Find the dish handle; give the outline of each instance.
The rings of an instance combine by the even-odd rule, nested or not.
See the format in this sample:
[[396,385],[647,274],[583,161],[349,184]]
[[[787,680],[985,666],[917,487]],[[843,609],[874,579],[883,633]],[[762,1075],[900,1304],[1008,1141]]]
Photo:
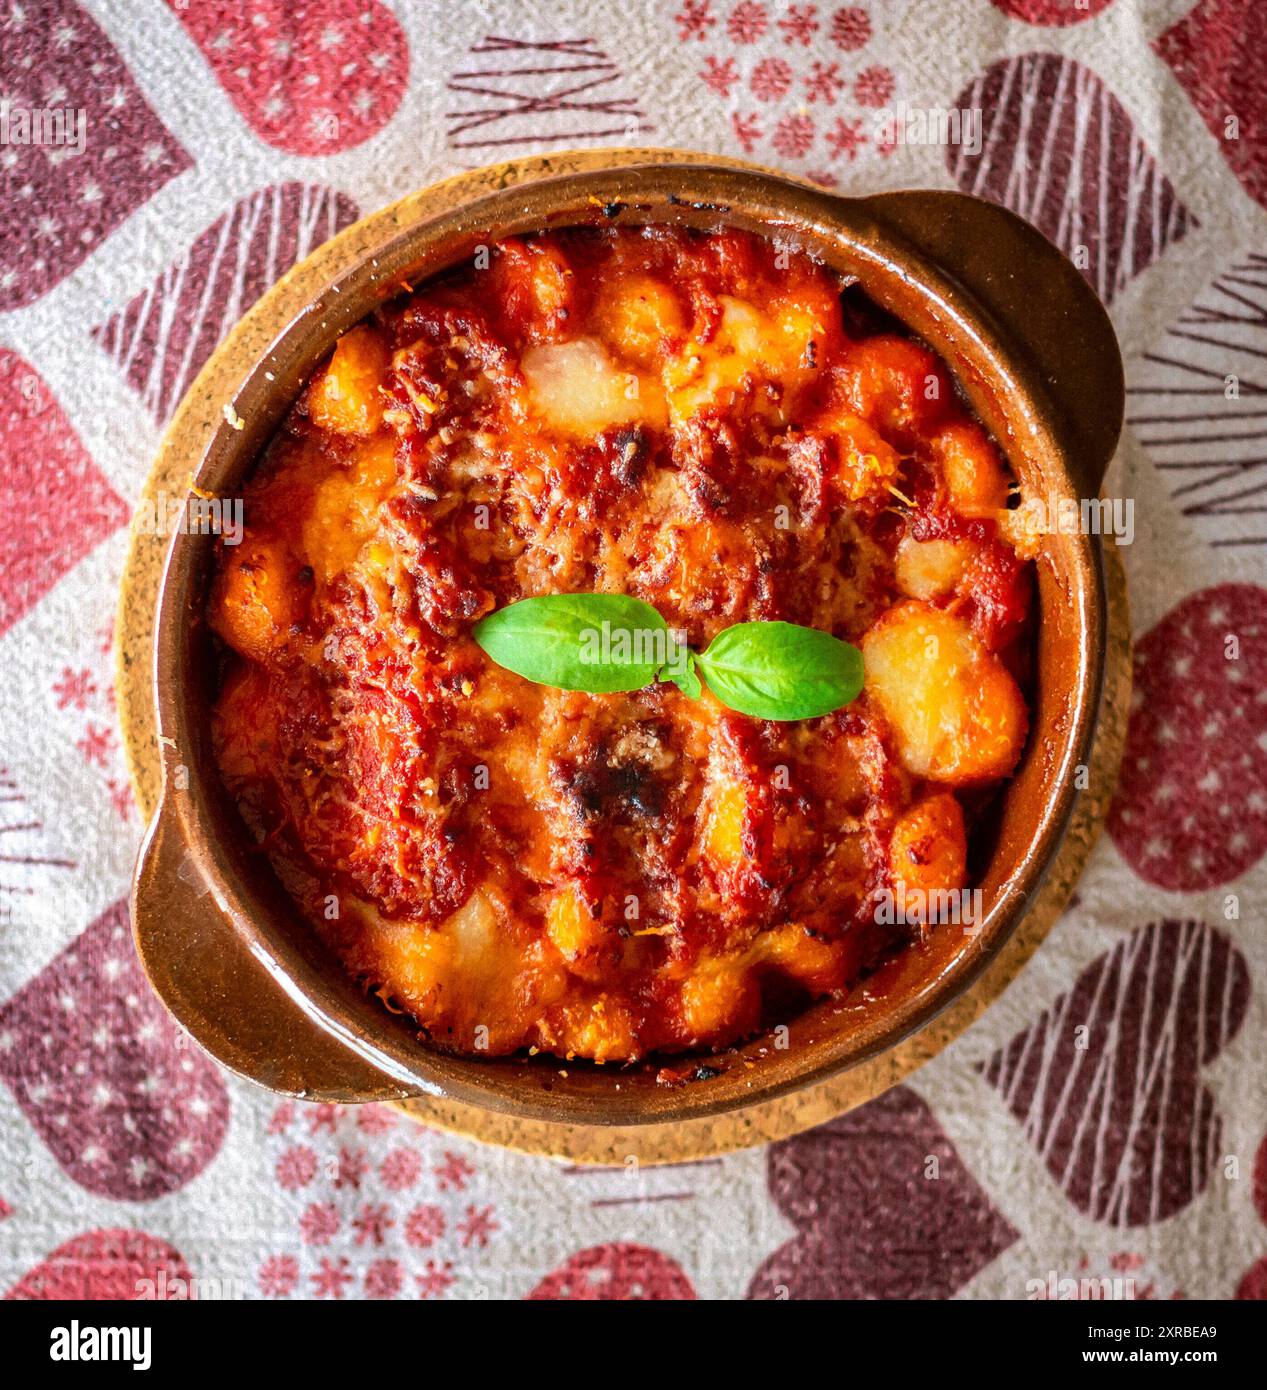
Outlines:
[[1034,227],[1004,207],[967,194],[946,190],[914,190],[879,194],[861,200],[879,222],[935,264],[955,267],[954,276],[1005,332],[1013,357],[1035,375],[1052,407],[1067,457],[1070,476],[1080,498],[1097,498],[1122,428],[1126,392],[1121,354],[1109,315],[1094,290],[1072,262]]
[[307,1016],[233,928],[228,910],[208,897],[211,891],[184,839],[180,819],[166,790],[141,850],[130,902],[134,939],[145,973],[161,1001],[189,1036],[230,1070],[269,1089],[317,1101],[364,1102],[404,1098],[418,1090],[395,1082]]

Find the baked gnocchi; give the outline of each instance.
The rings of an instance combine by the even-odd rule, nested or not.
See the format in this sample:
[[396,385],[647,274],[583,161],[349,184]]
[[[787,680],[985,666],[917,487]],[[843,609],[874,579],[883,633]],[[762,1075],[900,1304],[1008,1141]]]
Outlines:
[[[222,777],[314,930],[355,978],[437,1047],[488,1056],[528,1049],[603,1063],[732,1044],[823,996],[843,996],[883,960],[941,926],[926,912],[896,922],[879,909],[893,895],[926,902],[968,886],[969,847],[985,796],[1014,770],[1026,742],[1031,568],[1010,543],[1011,477],[994,442],[961,400],[944,364],[808,255],[740,232],[652,228],[561,231],[501,242],[480,260],[395,299],[341,338],[292,409],[249,482],[242,545],[220,545],[208,613],[226,656],[212,734]],[[646,599],[700,651],[726,626],[775,619],[828,631],[862,649],[865,687],[852,705],[816,719],[775,724],[663,685],[599,696],[533,685],[492,664],[470,635],[483,616],[524,596],[598,591]]]

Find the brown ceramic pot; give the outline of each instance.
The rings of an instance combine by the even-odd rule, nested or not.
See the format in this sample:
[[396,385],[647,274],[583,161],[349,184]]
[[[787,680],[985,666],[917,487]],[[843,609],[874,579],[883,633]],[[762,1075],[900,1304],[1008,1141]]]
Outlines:
[[[970,937],[950,926],[907,950],[841,1001],[823,1001],[790,1022],[784,1048],[765,1036],[712,1058],[699,1079],[671,1087],[655,1082],[660,1062],[600,1067],[548,1058],[458,1059],[427,1048],[411,1025],[366,997],[319,944],[261,858],[215,771],[208,736],[215,666],[203,613],[212,537],[177,535],[172,542],[161,589],[154,652],[155,692],[164,766],[163,795],[138,863],[131,906],[138,949],[155,991],[194,1038],[231,1069],[277,1091],[318,1099],[363,1102],[432,1094],[525,1117],[583,1124],[665,1123],[697,1118],[776,1097],[876,1057],[919,1028],[968,988],[1015,929],[1059,845],[1074,797],[1076,768],[1088,761],[1104,659],[1105,605],[1099,541],[1081,534],[1047,536],[1038,558],[1037,684],[1027,753],[1003,797],[998,831],[983,874],[985,918]],[[237,496],[269,437],[336,338],[384,300],[505,235],[558,226],[669,223],[706,229],[729,225],[788,238],[849,277],[945,357],[977,412],[1005,450],[1025,496],[1095,498],[1119,433],[1123,406],[1122,366],[1109,318],[1079,272],[1039,234],[1004,209],[957,193],[914,191],[846,199],[756,170],[700,164],[614,165],[491,193],[390,233],[292,322],[280,325],[272,347],[248,372],[231,404],[245,427],[218,428],[195,476],[200,490]]]

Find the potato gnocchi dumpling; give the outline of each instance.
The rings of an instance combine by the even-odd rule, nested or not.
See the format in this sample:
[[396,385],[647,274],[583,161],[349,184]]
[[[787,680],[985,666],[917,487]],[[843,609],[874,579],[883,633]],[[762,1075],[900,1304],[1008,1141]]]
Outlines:
[[868,420],[908,448],[946,416],[954,401],[954,393],[943,365],[927,348],[907,338],[883,333],[849,345],[839,374],[840,390],[850,411]]
[[610,428],[642,422],[662,423],[664,415],[663,395],[659,383],[628,367],[622,370],[596,338],[582,338],[555,344],[544,344],[527,349],[522,358],[522,370],[528,384],[531,403],[547,425],[566,433],[586,437]]
[[212,620],[215,630],[234,649],[260,663],[266,662],[293,637],[293,630],[307,612],[312,576],[283,539],[254,536],[240,547],[233,550],[221,568],[213,592]]
[[600,289],[595,313],[600,332],[613,351],[628,360],[648,369],[657,367],[676,350],[687,330],[687,318],[682,304],[671,286],[651,276],[635,275],[611,280]]
[[335,435],[370,436],[381,426],[386,403],[378,389],[389,353],[383,340],[371,327],[361,325],[352,329],[339,340],[329,363],[318,375],[309,389],[308,406],[311,417],[318,427]]
[[960,539],[935,538],[920,540],[908,534],[898,545],[895,560],[895,578],[902,593],[913,598],[933,600],[953,593],[972,558],[975,548],[971,542]]
[[857,416],[839,415],[818,422],[818,428],[826,435],[833,458],[832,479],[838,494],[850,502],[859,502],[869,497],[877,498],[887,506],[900,473],[901,455],[873,426]]
[[938,901],[936,896],[960,890],[965,884],[967,844],[963,811],[955,796],[947,792],[938,792],[923,797],[904,812],[895,825],[890,843],[889,864],[894,890],[907,916],[916,920],[928,921]]
[[1003,778],[1012,772],[1022,750],[1027,727],[1026,705],[1018,685],[999,658],[981,645],[966,622],[921,600],[909,600],[889,609],[862,640],[866,687],[892,728],[896,748],[905,767],[917,776],[945,784],[962,786]]
[[940,466],[951,504],[960,515],[971,518],[992,517],[1006,508],[1008,501],[1008,479],[997,449],[981,427],[971,420],[960,420],[943,427],[930,439],[930,454]]
[[[654,227],[559,230],[483,246],[466,266],[399,296],[341,337],[291,410],[247,485],[241,545],[220,544],[207,612],[225,657],[212,734],[222,778],[316,935],[383,1007],[412,1018],[427,1045],[475,1057],[546,1051],[573,1064],[625,1064],[658,1053],[724,1049],[822,999],[842,1000],[893,954],[940,929],[936,896],[965,889],[976,813],[1022,755],[1031,575],[1013,546],[1008,474],[998,449],[961,400],[943,362],[806,253],[740,232]],[[533,684],[492,663],[470,635],[483,615],[527,596],[586,592],[625,593],[649,602],[700,652],[730,624],[775,619],[824,630],[863,649],[866,684],[852,705],[816,719],[783,723],[754,719],[664,683],[599,696]],[[694,1060],[663,1072],[694,1076]]]

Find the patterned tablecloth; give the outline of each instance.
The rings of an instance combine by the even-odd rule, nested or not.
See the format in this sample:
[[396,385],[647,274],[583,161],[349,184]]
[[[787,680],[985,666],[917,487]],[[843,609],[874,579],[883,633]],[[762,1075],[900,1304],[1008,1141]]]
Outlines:
[[[1262,931],[1267,841],[1267,118],[1267,7],[1255,0],[877,0],[854,4],[737,0],[440,3],[436,0],[0,0],[0,498],[5,526],[0,565],[0,1287],[20,1293],[181,1294],[260,1297],[1025,1296],[1062,1278],[1112,1278],[1137,1297],[1267,1297],[1267,942]],[[1127,363],[1130,424],[1108,490],[1134,503],[1134,539],[1125,549],[1137,643],[1136,697],[1121,788],[1076,900],[1019,980],[974,1028],[908,1082],[850,1116],[772,1148],[670,1169],[589,1170],[509,1154],[421,1129],[389,1110],[289,1104],[233,1080],[180,1039],[144,983],[131,948],[124,897],[142,828],[128,788],[112,702],[112,615],[130,511],[173,405],[229,325],[291,263],[361,213],[446,174],[512,154],[598,144],[663,144],[752,156],[846,191],[954,185],[1008,203],[1073,255],[1114,315]],[[919,144],[920,113],[961,111],[959,144]]]

